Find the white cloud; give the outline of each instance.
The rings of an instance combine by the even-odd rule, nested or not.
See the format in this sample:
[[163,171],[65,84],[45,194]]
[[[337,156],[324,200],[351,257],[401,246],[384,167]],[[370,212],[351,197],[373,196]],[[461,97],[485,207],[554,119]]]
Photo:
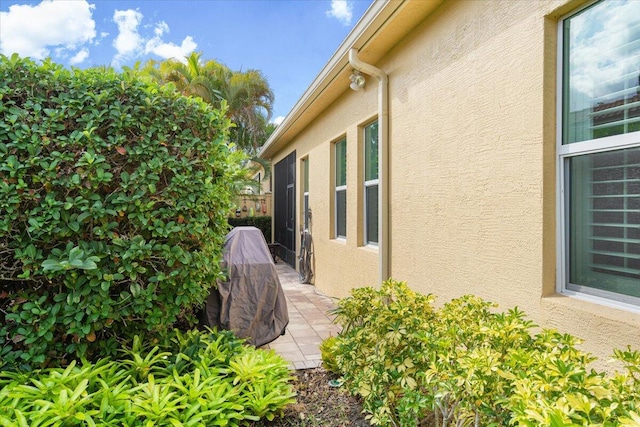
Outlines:
[[106,37],[110,35],[108,34],[110,33],[102,31],[99,35],[93,42],[92,44],[95,46],[99,46]]
[[164,59],[174,58],[183,61],[185,61],[184,57],[187,56],[196,49],[197,45],[191,36],[187,36],[182,42],[180,46],[173,43],[164,42],[157,36],[146,42],[145,53],[152,53]]
[[139,34],[138,29],[143,17],[141,13],[135,10],[130,9],[126,10],[115,10],[113,17],[114,22],[117,24],[119,32],[112,45],[116,48],[117,53],[113,61],[117,67],[122,61],[134,56],[141,51],[144,41],[143,37]]
[[331,9],[325,12],[327,16],[335,18],[344,25],[350,25],[353,17],[353,8],[351,3],[347,0],[331,0]]
[[92,17],[92,12],[95,6],[90,4],[85,0],[71,1],[59,1],[45,0],[36,5],[12,5],[7,12],[0,12],[0,52],[7,55],[17,53],[23,56],[29,56],[35,59],[42,59],[50,55],[50,50],[55,48],[59,52],[73,52],[79,47],[92,41],[96,37],[95,22]]
[[274,119],[273,119],[272,123],[277,124],[275,125],[280,125],[283,121],[285,117],[283,116],[279,116]]
[[187,55],[196,49],[197,45],[191,36],[187,36],[181,43],[181,45],[177,45],[174,43],[162,41],[162,36],[170,31],[168,24],[161,20],[154,29],[155,36],[147,41],[145,47],[145,53],[152,53],[164,59],[169,59],[174,58],[184,62]]
[[158,37],[160,37],[166,33],[169,33],[169,27],[167,23],[163,21],[160,21],[156,26],[154,30],[154,34]]
[[89,55],[89,51],[87,48],[83,48],[74,55],[69,61],[70,65],[75,65],[79,64],[83,62],[87,59]]
[[143,54],[153,54],[164,59],[175,58],[181,60],[190,53],[196,49],[197,45],[191,36],[188,36],[183,39],[180,45],[170,42],[164,42],[163,36],[169,33],[170,29],[167,23],[163,21],[158,22],[153,29],[154,37],[146,39],[140,32],[143,16],[139,11],[130,9],[125,11],[116,10],[114,14],[114,20],[118,26],[119,32],[113,44],[117,51],[117,53],[113,60],[114,66],[119,66],[123,62]]

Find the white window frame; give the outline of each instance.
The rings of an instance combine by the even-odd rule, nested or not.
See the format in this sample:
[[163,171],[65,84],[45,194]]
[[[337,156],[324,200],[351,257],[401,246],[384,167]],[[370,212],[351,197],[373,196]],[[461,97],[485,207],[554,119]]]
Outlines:
[[302,158],[302,167],[303,165],[302,173],[303,171],[302,177],[303,181],[302,185],[303,191],[303,221],[302,223],[305,230],[308,230],[310,225],[309,222],[308,209],[309,211],[309,190],[308,186],[309,174],[309,156]]
[[579,285],[571,284],[574,289],[568,289],[569,282],[570,260],[569,252],[570,224],[571,220],[568,207],[570,202],[570,170],[569,163],[570,159],[580,155],[619,151],[629,148],[640,147],[640,131],[565,144],[563,146],[563,121],[564,93],[563,89],[564,53],[564,34],[563,29],[565,20],[600,1],[596,0],[591,2],[563,17],[558,21],[557,34],[557,71],[556,90],[557,94],[556,107],[556,157],[557,189],[556,193],[557,209],[557,246],[558,250],[556,280],[556,292],[611,307],[619,308],[640,313],[640,298]]
[[[379,185],[379,179],[374,179],[376,180],[365,181],[364,185],[365,193],[364,202],[365,200],[364,207],[364,213],[363,211],[364,219],[364,244],[370,246],[378,247],[378,242],[369,240],[368,232],[368,215],[367,215],[369,207],[367,201],[368,203],[368,199],[366,196],[366,190],[371,187],[375,186],[378,187],[378,191],[380,190]],[[378,216],[380,213],[378,209]]]
[[346,204],[346,198],[347,184],[346,170],[345,173],[345,185],[337,185],[336,179],[337,171],[339,166],[338,161],[338,150],[337,148],[339,143],[345,143],[345,165],[347,162],[346,146],[347,142],[346,136],[334,142],[333,146],[334,160],[334,165],[335,169],[333,178],[334,182],[334,238],[338,240],[346,240],[347,236],[347,226],[347,214],[345,211],[345,234],[343,235],[339,234],[338,213],[338,197],[339,193],[344,192],[345,194],[345,206]]
[[[369,210],[367,194],[367,189],[374,186],[378,187],[378,191],[380,191],[379,182],[379,178],[370,180],[364,180],[363,205],[363,226],[364,224],[363,243],[367,246],[378,247],[378,242],[370,241],[368,234],[368,212]],[[363,145],[362,155],[363,161],[363,177],[366,179],[367,162],[366,161],[366,142],[365,138],[366,134],[366,129],[370,126],[378,122],[377,119],[362,127]],[[378,215],[380,215],[379,206],[378,207]],[[379,177],[379,168],[377,176]]]

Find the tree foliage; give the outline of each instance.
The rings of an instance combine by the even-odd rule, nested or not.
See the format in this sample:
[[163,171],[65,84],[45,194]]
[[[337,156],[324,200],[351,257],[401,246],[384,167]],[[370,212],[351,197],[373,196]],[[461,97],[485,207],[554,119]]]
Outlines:
[[45,364],[51,360],[114,353],[118,340],[125,340],[136,334],[163,330],[179,319],[192,319],[192,308],[203,301],[219,274],[222,243],[228,228],[226,216],[230,206],[231,166],[228,162],[228,130],[230,123],[223,110],[214,109],[200,100],[184,97],[173,91],[141,80],[132,74],[118,74],[110,69],[68,70],[48,61],[40,64],[16,56],[0,58],[0,356],[5,363]]
[[201,61],[202,53],[195,52],[186,57],[186,63],[173,59],[159,62],[151,60],[140,70],[161,84],[172,83],[178,91],[186,95],[200,97],[206,102],[216,106],[225,100],[228,106],[227,115],[235,125],[231,130],[231,141],[250,155],[254,155],[273,130],[269,123],[273,109],[274,95],[265,76],[259,70],[233,71],[223,64],[213,60]]

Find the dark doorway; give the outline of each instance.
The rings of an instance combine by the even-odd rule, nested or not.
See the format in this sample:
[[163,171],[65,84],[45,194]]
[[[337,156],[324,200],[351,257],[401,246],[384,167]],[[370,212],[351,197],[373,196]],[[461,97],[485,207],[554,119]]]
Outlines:
[[280,244],[278,256],[288,264],[295,268],[295,258],[296,260],[295,245],[296,214],[295,203],[296,155],[294,151],[284,159],[277,163],[274,168],[274,236],[275,242]]

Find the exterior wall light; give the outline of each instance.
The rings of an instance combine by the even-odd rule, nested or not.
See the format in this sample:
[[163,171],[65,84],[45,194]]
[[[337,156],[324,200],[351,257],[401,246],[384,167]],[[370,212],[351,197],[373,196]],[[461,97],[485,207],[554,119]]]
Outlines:
[[350,87],[351,89],[356,91],[360,90],[364,88],[366,82],[365,77],[360,74],[358,70],[354,70],[351,75],[350,78],[351,84],[350,82]]

